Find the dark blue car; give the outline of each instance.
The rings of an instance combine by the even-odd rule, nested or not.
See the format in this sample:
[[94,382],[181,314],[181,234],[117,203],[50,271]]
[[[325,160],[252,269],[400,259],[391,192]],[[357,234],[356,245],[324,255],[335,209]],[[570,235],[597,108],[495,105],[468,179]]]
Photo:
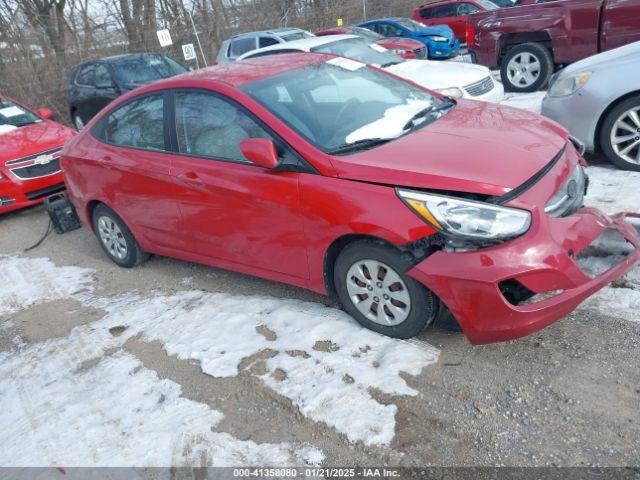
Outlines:
[[379,19],[358,24],[358,26],[372,30],[380,34],[385,37],[401,37],[414,39],[422,42],[427,46],[430,59],[445,59],[453,57],[459,54],[460,46],[459,42],[455,37],[451,28],[446,25],[426,26],[410,18],[398,17],[393,18]]

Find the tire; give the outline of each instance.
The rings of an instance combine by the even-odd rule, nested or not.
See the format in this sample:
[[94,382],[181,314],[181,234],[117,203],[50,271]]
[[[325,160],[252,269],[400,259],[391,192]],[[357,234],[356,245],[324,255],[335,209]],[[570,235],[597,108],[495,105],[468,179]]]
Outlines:
[[[625,170],[640,171],[640,94],[623,101],[610,111],[604,119],[600,132],[600,144],[603,152],[611,162],[619,168]],[[629,137],[629,139],[615,144],[612,137]],[[626,124],[624,128],[620,127],[619,120],[622,120]],[[628,130],[628,126],[633,127],[635,131]],[[628,152],[624,153],[627,148],[631,148]]]
[[131,268],[140,264],[148,259],[149,255],[141,250],[138,243],[128,227],[116,213],[104,204],[100,204],[93,209],[92,220],[93,228],[102,249],[113,262],[122,267],[127,268]]
[[[529,42],[518,45],[508,50],[502,61],[500,70],[502,82],[507,91],[520,92],[534,92],[546,86],[553,72],[554,66],[551,54],[547,48],[538,43]],[[518,66],[526,70],[520,72],[514,68]]]
[[[417,335],[434,320],[440,303],[437,297],[418,282],[404,273],[412,266],[394,248],[381,242],[370,240],[363,240],[348,244],[339,254],[334,265],[334,284],[338,298],[344,310],[366,328],[393,338],[406,339]],[[372,275],[368,268],[363,267],[370,264],[370,270],[377,270],[378,275]],[[382,315],[378,315],[379,306],[383,306]]]
[[72,120],[73,124],[77,131],[81,131],[84,127],[85,123],[77,112],[72,115]]

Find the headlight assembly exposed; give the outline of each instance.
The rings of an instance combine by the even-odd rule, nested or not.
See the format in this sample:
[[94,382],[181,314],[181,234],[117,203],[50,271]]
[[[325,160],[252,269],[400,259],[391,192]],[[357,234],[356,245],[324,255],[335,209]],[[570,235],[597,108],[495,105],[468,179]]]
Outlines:
[[450,88],[436,89],[435,91],[443,95],[455,98],[461,98],[463,97],[463,93],[461,89],[456,87],[448,87]]
[[524,234],[529,228],[531,224],[531,215],[528,211],[481,202],[434,194],[402,189],[397,189],[398,195],[416,214],[447,236],[470,240],[486,241],[490,243],[497,243]]
[[575,74],[558,78],[551,86],[548,91],[549,97],[559,97],[571,95],[582,89],[592,75],[592,72],[584,72]]

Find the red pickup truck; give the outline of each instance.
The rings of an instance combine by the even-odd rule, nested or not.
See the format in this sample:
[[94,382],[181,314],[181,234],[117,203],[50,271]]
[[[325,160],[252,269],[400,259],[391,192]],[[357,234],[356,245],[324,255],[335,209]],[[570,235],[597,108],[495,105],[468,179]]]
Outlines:
[[640,40],[640,0],[538,0],[535,4],[512,7],[476,13],[469,16],[467,23],[467,45],[476,62],[492,68],[499,67],[505,89],[518,92],[532,92],[544,87],[556,68],[607,50]]

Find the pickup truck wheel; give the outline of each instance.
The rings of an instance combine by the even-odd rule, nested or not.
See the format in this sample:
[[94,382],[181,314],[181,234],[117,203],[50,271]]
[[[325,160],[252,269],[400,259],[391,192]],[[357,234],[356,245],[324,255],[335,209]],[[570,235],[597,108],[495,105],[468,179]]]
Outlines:
[[507,52],[501,63],[501,78],[506,90],[517,92],[534,92],[545,86],[548,82],[553,72],[553,61],[549,50],[543,46],[537,43],[529,42],[514,47]]
[[334,283],[337,295],[345,311],[366,328],[391,337],[404,339],[416,336],[427,326],[433,322],[438,311],[439,301],[436,296],[418,282],[404,273],[411,268],[411,264],[397,251],[391,246],[372,240],[363,240],[348,244],[339,254],[334,267]]
[[640,95],[629,98],[622,102],[609,112],[604,121],[600,133],[600,143],[603,151],[610,161],[619,168],[627,170],[640,171]]

